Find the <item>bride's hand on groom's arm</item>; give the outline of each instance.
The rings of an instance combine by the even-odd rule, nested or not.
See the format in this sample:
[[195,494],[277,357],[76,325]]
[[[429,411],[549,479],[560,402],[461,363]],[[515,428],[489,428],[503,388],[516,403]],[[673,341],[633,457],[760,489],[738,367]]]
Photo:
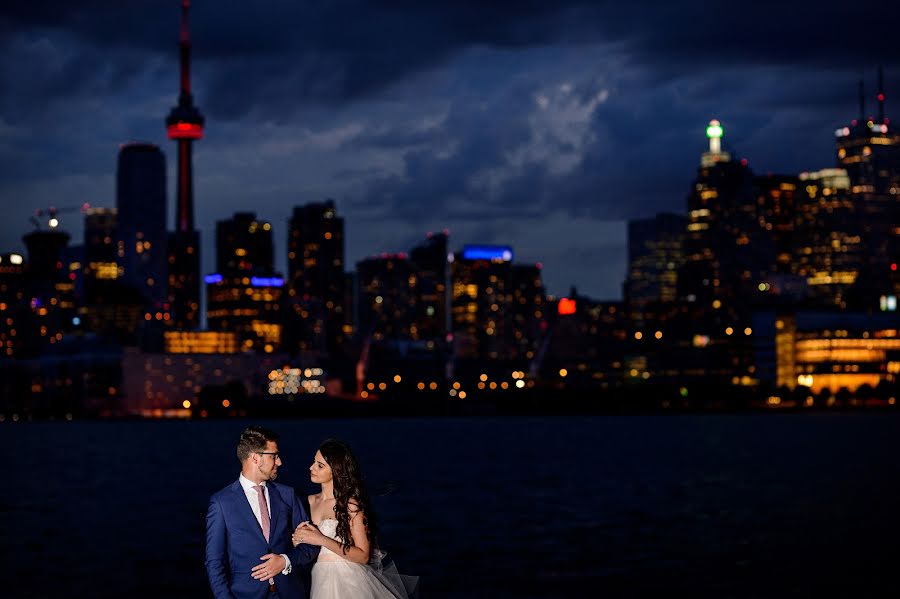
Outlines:
[[328,537],[321,533],[315,525],[308,521],[302,523],[297,527],[292,535],[292,541],[295,547],[301,543],[317,546],[321,546]]

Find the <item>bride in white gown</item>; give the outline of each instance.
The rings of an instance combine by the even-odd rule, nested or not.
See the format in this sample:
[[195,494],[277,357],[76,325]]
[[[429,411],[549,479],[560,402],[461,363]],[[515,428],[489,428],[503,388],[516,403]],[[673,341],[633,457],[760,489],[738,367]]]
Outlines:
[[310,481],[321,484],[321,493],[309,496],[311,522],[305,522],[298,526],[293,534],[294,545],[301,543],[320,546],[320,552],[312,571],[310,599],[409,599],[417,584],[417,578],[399,575],[392,563],[386,568],[383,563],[384,554],[376,546],[377,525],[374,512],[364,485],[357,460],[347,445],[339,441],[327,440],[320,447],[310,468]]

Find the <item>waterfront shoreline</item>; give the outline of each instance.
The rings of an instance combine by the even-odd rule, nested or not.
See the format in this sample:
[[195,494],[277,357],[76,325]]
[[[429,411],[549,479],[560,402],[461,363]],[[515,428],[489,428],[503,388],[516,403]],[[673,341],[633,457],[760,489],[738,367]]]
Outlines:
[[245,418],[257,418],[283,420],[303,420],[313,418],[348,418],[493,417],[564,417],[568,416],[717,414],[830,413],[900,413],[900,406],[889,400],[870,399],[828,400],[810,405],[796,401],[747,400],[731,401],[718,400],[672,401],[654,399],[614,398],[576,398],[552,401],[530,400],[446,400],[412,401],[405,399],[384,399],[372,401],[318,398],[287,403],[259,401],[240,409],[208,413],[186,410],[140,414],[129,414],[110,410],[93,413],[20,413],[0,414],[0,423],[30,421],[76,420],[89,421],[200,420],[223,420]]

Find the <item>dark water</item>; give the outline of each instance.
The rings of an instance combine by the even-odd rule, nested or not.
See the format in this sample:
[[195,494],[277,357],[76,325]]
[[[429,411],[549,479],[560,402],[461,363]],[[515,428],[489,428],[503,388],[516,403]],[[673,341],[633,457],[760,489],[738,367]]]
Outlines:
[[[419,574],[424,597],[814,597],[900,597],[897,562],[900,557],[900,416],[882,413],[845,413],[461,419],[319,420],[263,423],[279,431],[285,463],[278,480],[311,492],[305,470],[319,441],[331,435],[349,441],[360,457],[377,500],[384,544],[403,572]],[[0,424],[0,450],[5,467],[0,485],[0,597],[209,597],[203,562],[204,517],[209,494],[237,478],[233,446],[244,421]]]

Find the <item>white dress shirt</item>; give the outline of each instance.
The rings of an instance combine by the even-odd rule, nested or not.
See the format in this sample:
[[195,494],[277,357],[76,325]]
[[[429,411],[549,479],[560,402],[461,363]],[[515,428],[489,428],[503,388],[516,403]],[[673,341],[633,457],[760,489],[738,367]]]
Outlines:
[[[262,520],[259,502],[258,492],[254,489],[255,483],[240,474],[239,481],[244,491],[256,519],[262,528]],[[261,482],[266,501],[266,505],[268,509],[271,523],[271,503],[268,488],[265,481]],[[282,574],[287,575],[292,571],[292,565],[290,559],[286,554],[280,554],[285,560],[286,564]]]

